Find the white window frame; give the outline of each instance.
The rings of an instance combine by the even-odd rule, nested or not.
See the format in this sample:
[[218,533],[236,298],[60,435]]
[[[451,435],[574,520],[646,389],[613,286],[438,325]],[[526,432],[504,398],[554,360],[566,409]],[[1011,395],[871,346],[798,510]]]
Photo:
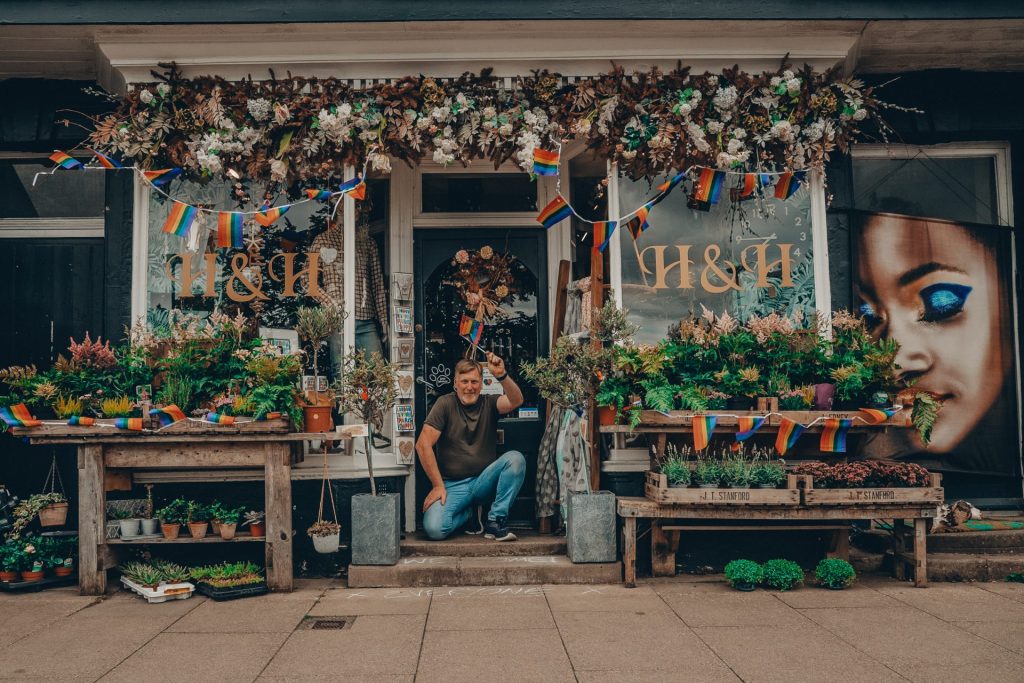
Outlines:
[[[99,215],[98,217],[54,217],[0,218],[0,239],[39,239],[62,238],[104,238],[105,218]],[[16,162],[48,161],[48,155],[30,152],[0,152],[0,160]]]

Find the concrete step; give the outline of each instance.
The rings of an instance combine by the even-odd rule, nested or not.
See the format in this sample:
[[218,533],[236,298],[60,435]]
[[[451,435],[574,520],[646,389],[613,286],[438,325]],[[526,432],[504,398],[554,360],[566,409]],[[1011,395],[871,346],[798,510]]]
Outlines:
[[622,562],[591,564],[574,564],[564,555],[543,555],[538,556],[472,557],[441,556],[403,557],[395,566],[367,566],[349,565],[348,584],[351,588],[394,587],[461,586],[619,583],[622,579]]
[[566,555],[566,537],[515,529],[518,540],[514,542],[499,542],[485,538],[481,535],[458,534],[441,541],[431,541],[421,532],[408,536],[400,542],[402,557],[446,556],[463,557],[491,557]]
[[[935,553],[929,552],[927,558],[928,577],[930,581],[942,582],[979,581],[1002,581],[1009,573],[1024,571],[1024,554],[999,553],[985,554],[949,553]],[[912,554],[901,553],[905,557]]]
[[937,553],[1003,553],[1024,552],[1024,530],[995,530],[991,531],[981,531],[942,533],[933,533],[928,536],[928,549]]

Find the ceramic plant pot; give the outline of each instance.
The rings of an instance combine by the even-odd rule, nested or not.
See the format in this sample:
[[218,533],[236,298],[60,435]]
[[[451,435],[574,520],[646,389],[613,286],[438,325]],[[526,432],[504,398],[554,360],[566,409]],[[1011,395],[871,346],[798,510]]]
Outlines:
[[25,582],[33,582],[42,580],[44,576],[44,571],[21,571],[21,580]]
[[328,554],[338,552],[340,545],[340,532],[331,535],[323,536],[315,535],[311,537],[313,542],[314,547],[317,552],[323,554]]
[[160,532],[160,527],[159,520],[154,518],[155,519],[141,519],[141,531],[143,535],[154,535]]
[[140,535],[141,524],[141,520],[136,518],[128,519],[119,520],[120,536],[123,539],[128,539],[136,537]]
[[755,590],[756,586],[752,583],[737,583],[732,585],[736,590],[744,592],[751,592]]
[[331,414],[332,410],[332,406],[307,406],[303,408],[304,420],[304,431],[311,433],[322,433],[335,430]]
[[210,528],[213,535],[219,535],[220,533],[221,522],[215,519],[210,521]]
[[64,577],[68,576],[72,574],[74,570],[70,567],[59,566],[54,568],[54,574],[58,577]]
[[220,523],[218,526],[218,535],[224,540],[231,540],[235,538],[236,533],[237,523]]
[[160,525],[162,533],[165,539],[173,540],[179,537],[181,526],[179,523],[164,523]]
[[249,525],[250,530],[253,537],[261,537],[265,536],[266,531],[265,522],[253,523]]
[[187,523],[191,537],[197,539],[204,538],[207,534],[209,524],[205,521],[201,522],[193,522]]
[[0,582],[13,582],[17,580],[19,576],[19,573],[15,571],[8,571],[0,571]]

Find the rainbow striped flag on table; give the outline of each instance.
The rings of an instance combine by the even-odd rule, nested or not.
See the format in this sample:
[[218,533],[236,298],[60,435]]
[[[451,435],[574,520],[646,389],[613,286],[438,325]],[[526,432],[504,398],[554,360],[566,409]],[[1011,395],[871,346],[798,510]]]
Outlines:
[[307,189],[303,191],[310,200],[322,201],[326,201],[330,199],[332,193],[328,190],[312,189]]
[[238,212],[218,212],[217,239],[217,246],[220,248],[239,248],[243,246],[243,214]]
[[784,455],[796,442],[805,429],[805,427],[787,418],[782,418],[779,428],[775,444],[776,449],[780,455]]
[[593,241],[592,250],[604,253],[615,230],[617,225],[617,221],[598,221],[593,224]]
[[708,445],[716,424],[717,416],[694,416],[692,419],[692,426],[694,449],[698,451],[704,450]]
[[347,194],[355,199],[364,200],[366,192],[366,185],[363,179],[358,176],[342,183],[339,187],[339,192],[343,194]]
[[116,418],[113,425],[119,429],[131,431],[143,431],[143,422],[142,418],[123,418]]
[[285,205],[274,207],[265,207],[258,210],[254,216],[255,221],[264,227],[268,227],[286,213],[291,207],[291,205]]
[[820,440],[820,450],[823,452],[831,452],[846,453],[846,440],[847,434],[854,420],[847,418],[826,418]]
[[639,235],[649,228],[648,216],[650,211],[650,204],[646,204],[637,210],[634,216],[626,223],[626,228],[632,235],[634,240],[638,239]]
[[235,417],[228,415],[211,412],[208,412],[205,417],[205,421],[210,423],[222,425],[231,425],[235,423]]
[[533,156],[533,171],[535,175],[542,176],[557,176],[559,163],[559,151],[549,151],[539,148],[535,148]]
[[95,425],[95,418],[84,416],[71,416],[68,420],[67,424],[70,426],[84,426],[86,427]]
[[698,179],[694,187],[694,198],[699,201],[714,204],[719,203],[722,188],[725,184],[726,174],[724,171],[718,171],[708,168],[702,168]]
[[880,424],[886,421],[899,411],[899,408],[884,409],[862,408],[858,410],[860,417],[866,422],[873,425]]
[[163,428],[180,421],[185,420],[186,416],[180,408],[174,404],[160,408],[149,410],[149,415],[157,418]]
[[170,213],[161,231],[167,234],[173,234],[180,237],[185,237],[188,233],[192,225],[198,214],[198,208],[174,200]]
[[774,197],[778,199],[789,199],[799,188],[805,177],[806,172],[802,171],[796,172],[786,172],[781,175],[775,187]]
[[548,230],[558,223],[572,215],[572,209],[560,193],[542,209],[536,220]]
[[25,403],[20,403],[13,406],[0,408],[0,418],[10,427],[35,427],[41,425],[42,421],[33,418]]
[[81,162],[64,152],[58,150],[48,157],[49,159],[55,162],[60,167],[66,169],[71,169],[78,168],[83,166]]
[[182,173],[181,168],[171,168],[169,169],[143,171],[144,178],[153,185],[158,187],[166,184]]

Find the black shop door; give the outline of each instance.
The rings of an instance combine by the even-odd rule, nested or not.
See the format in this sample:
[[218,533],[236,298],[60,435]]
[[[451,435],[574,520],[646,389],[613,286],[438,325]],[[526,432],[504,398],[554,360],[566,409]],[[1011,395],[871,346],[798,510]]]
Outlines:
[[[450,284],[456,253],[462,250],[477,250],[489,245],[496,253],[516,256],[512,270],[517,292],[500,306],[505,314],[485,326],[480,347],[500,355],[524,392],[525,404],[499,421],[499,453],[516,449],[526,456],[528,467],[526,480],[510,513],[510,523],[520,526],[534,526],[534,502],[537,452],[545,424],[545,407],[534,388],[522,381],[520,363],[548,354],[548,325],[546,235],[544,230],[527,228],[480,228],[476,229],[439,229],[419,230],[414,233],[416,304],[416,406],[417,432],[436,398],[453,391],[453,367],[466,352],[469,344],[459,337],[459,321],[466,307],[456,288]],[[417,467],[417,517],[421,518],[422,501],[431,487],[421,468]]]

